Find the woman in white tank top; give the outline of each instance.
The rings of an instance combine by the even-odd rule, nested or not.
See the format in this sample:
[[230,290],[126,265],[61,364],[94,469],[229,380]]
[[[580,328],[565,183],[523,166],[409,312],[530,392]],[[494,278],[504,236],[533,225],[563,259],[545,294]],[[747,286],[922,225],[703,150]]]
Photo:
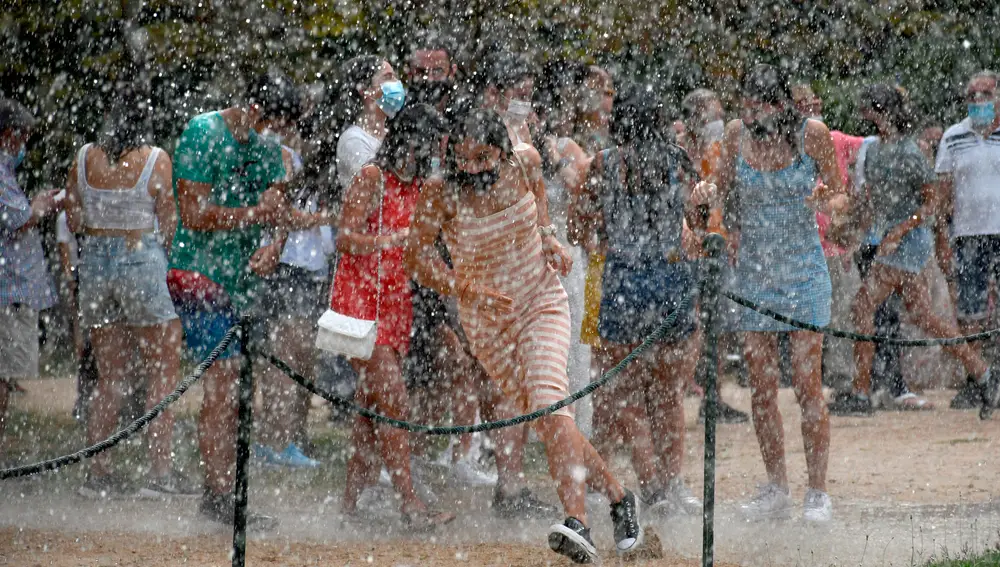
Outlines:
[[[147,407],[152,406],[174,389],[179,375],[179,344],[182,330],[166,285],[167,258],[177,221],[172,185],[172,163],[165,151],[149,145],[144,126],[149,122],[137,101],[143,100],[131,92],[119,97],[120,112],[113,113],[105,129],[106,139],[81,147],[69,173],[67,183],[67,216],[70,229],[83,236],[79,270],[80,325],[90,329],[100,374],[88,421],[88,441],[97,442],[114,432],[120,402],[116,393],[131,377],[125,374],[132,353],[138,352],[149,396]],[[149,497],[162,497],[182,493],[184,484],[171,468],[172,414],[167,412],[149,425],[150,472],[139,494]],[[84,496],[102,498],[124,492],[123,483],[113,476],[106,454],[93,459],[88,479],[79,492]]]

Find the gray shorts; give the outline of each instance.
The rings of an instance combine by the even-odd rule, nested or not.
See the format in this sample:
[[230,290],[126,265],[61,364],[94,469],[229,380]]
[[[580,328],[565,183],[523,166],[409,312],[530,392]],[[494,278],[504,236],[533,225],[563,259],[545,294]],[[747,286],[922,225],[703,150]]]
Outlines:
[[167,260],[163,249],[153,234],[145,234],[135,248],[129,248],[123,237],[108,237],[86,236],[83,243],[79,271],[79,299],[81,324],[88,329],[116,323],[139,327],[160,325],[177,318],[166,282]]
[[38,376],[39,350],[38,311],[22,304],[0,306],[0,379],[34,378]]

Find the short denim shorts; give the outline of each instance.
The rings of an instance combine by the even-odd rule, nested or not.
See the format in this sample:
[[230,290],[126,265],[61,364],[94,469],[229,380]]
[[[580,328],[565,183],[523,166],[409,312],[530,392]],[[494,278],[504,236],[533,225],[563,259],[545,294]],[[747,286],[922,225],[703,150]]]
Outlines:
[[697,276],[695,263],[686,261],[675,263],[657,259],[640,263],[622,261],[609,254],[606,261],[603,277],[603,288],[598,327],[602,339],[611,343],[631,345],[640,343],[661,325],[664,320],[680,307],[685,296],[690,298],[686,309],[679,315],[679,319],[662,340],[666,343],[675,343],[688,338],[698,327],[696,310],[697,298]]
[[87,329],[112,324],[140,327],[160,325],[177,318],[166,283],[167,260],[163,249],[153,234],[145,234],[134,247],[128,246],[125,237],[87,236],[83,239],[79,271],[79,300],[81,324]]

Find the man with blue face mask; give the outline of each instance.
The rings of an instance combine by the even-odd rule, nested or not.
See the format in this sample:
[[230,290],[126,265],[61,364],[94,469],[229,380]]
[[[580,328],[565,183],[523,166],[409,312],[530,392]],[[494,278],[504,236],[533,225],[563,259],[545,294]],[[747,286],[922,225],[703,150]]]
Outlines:
[[[939,250],[939,263],[957,297],[956,308],[959,324],[965,333],[979,332],[987,324],[990,280],[1000,281],[1000,114],[996,113],[998,75],[991,71],[982,71],[972,77],[966,88],[967,118],[947,129],[938,150],[935,168],[941,182],[942,214],[937,225],[938,230],[946,230],[950,220],[952,241],[950,249]],[[970,382],[952,402],[952,409],[973,409],[981,404],[979,390]]]
[[36,377],[38,372],[38,312],[54,305],[55,299],[37,226],[43,218],[61,209],[61,202],[55,198],[57,191],[46,191],[29,200],[17,183],[15,171],[26,156],[26,145],[35,122],[29,111],[15,101],[0,99],[0,448],[5,427],[7,406],[10,393],[14,390],[16,379]]

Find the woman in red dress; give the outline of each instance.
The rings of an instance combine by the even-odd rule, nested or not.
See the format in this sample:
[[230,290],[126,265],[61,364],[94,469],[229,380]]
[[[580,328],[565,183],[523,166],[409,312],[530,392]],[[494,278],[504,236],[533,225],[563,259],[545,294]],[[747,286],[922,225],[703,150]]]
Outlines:
[[[444,121],[431,106],[419,104],[407,107],[387,124],[388,133],[375,158],[356,174],[346,192],[340,219],[337,247],[341,255],[335,279],[331,308],[339,313],[376,322],[377,334],[376,345],[370,360],[351,360],[359,376],[355,397],[358,404],[397,419],[406,419],[409,413],[406,386],[401,370],[401,362],[409,347],[412,316],[409,276],[404,267],[403,250],[423,178],[430,173],[430,157],[439,145]],[[431,513],[415,493],[410,474],[410,451],[407,432],[375,423],[358,415],[355,421],[352,436],[352,454],[348,463],[343,513],[355,515],[359,494],[380,473],[379,456],[388,470],[394,487],[400,496],[402,520],[414,528],[430,528],[452,521],[454,515]]]

